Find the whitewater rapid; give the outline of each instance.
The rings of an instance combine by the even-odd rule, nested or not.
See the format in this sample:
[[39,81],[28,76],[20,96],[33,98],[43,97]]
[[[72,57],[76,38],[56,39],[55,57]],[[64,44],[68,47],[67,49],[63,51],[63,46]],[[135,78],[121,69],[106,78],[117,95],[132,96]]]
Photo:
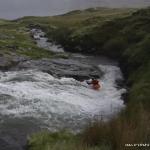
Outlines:
[[68,128],[74,130],[76,130],[81,127],[85,124],[91,119],[96,116],[101,117],[107,118],[115,114],[123,108],[124,106],[121,96],[125,91],[125,88],[117,88],[116,80],[122,80],[122,75],[119,67],[110,65],[99,65],[99,68],[104,72],[104,76],[100,80],[102,87],[101,91],[96,91],[91,88],[85,81],[83,82],[78,81],[72,78],[65,78],[63,77],[59,79],[54,77],[47,73],[42,72],[37,70],[26,70],[18,71],[0,72],[0,114],[5,117],[18,118],[28,117],[33,118],[40,121],[40,126],[44,128],[46,127],[50,130],[56,130],[64,128]]

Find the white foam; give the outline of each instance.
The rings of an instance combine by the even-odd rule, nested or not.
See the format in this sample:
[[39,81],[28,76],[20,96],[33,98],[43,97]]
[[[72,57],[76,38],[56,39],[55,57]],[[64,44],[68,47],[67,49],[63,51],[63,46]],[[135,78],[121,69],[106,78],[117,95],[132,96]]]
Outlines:
[[50,42],[49,42],[47,37],[45,37],[45,34],[42,30],[38,29],[32,29],[31,32],[33,36],[33,37],[36,41],[37,42],[37,46],[53,52],[57,52],[55,53],[60,52],[64,52],[63,48],[59,45],[56,45]]
[[15,117],[20,117],[29,116],[39,118],[44,122],[50,123],[53,113],[56,116],[62,116],[70,118],[74,116],[79,116],[83,119],[90,116],[99,115],[110,115],[114,113],[124,107],[123,102],[121,99],[121,95],[126,89],[117,89],[116,86],[115,80],[122,78],[122,76],[119,68],[115,66],[110,66],[98,65],[105,73],[104,77],[101,79],[102,89],[99,91],[95,91],[84,82],[80,82],[75,80],[71,78],[63,78],[59,79],[55,78],[49,74],[34,70],[5,72],[6,73],[0,72],[0,95],[4,94],[12,97],[5,97],[5,99],[0,98],[0,114],[7,115],[11,115]]

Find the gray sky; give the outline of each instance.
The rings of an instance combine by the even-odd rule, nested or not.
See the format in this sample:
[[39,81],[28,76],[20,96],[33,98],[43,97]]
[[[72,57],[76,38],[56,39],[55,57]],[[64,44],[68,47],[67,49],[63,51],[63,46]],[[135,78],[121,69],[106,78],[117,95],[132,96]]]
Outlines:
[[33,16],[43,16],[60,14],[71,10],[77,9],[81,9],[91,7],[100,6],[119,7],[130,6],[130,7],[142,5],[140,6],[149,5],[150,5],[150,0],[0,0],[0,18],[14,19],[19,17],[32,15]]

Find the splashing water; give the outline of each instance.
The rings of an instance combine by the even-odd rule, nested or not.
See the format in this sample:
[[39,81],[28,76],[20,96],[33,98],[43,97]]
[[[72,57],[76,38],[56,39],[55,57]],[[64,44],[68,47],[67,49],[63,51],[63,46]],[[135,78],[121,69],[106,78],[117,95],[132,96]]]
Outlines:
[[0,72],[0,114],[3,116],[10,116],[14,118],[33,117],[41,122],[42,126],[45,126],[51,130],[54,130],[62,128],[69,128],[75,130],[80,127],[88,120],[98,115],[110,116],[114,114],[124,107],[123,102],[121,99],[121,95],[125,92],[125,89],[118,89],[115,80],[122,79],[122,75],[119,68],[117,66],[105,65],[99,65],[100,69],[104,71],[105,75],[101,80],[102,90],[98,91],[93,90],[85,81],[83,82],[76,81],[75,79],[69,78],[64,78],[58,79],[46,73],[35,70],[18,71],[4,72]]

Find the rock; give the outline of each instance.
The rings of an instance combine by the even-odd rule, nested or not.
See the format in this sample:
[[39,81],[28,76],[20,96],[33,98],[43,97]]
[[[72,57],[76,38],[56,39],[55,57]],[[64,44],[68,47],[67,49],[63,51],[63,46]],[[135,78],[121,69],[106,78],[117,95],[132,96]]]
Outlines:
[[6,139],[0,138],[0,144],[1,150],[11,150],[9,149],[14,150],[23,150],[23,148],[20,148],[22,147],[18,145],[13,143],[13,144],[8,142],[8,139]]
[[0,70],[7,70],[11,65],[11,60],[9,58],[5,57],[0,57]]
[[27,137],[28,137],[34,133],[38,131],[40,131],[40,127],[38,126],[40,123],[40,122],[33,118],[27,117],[28,118],[24,117],[23,118],[5,117],[5,118],[3,117],[4,122],[1,122],[0,127],[0,150],[26,150],[25,147],[27,143]]
[[18,70],[23,69],[35,69],[40,70],[44,72],[46,72],[54,76],[59,78],[62,77],[68,77],[73,78],[77,80],[86,80],[92,78],[100,78],[103,74],[101,70],[97,67],[93,65],[90,65],[84,62],[79,62],[78,58],[77,60],[76,60],[72,58],[67,59],[57,58],[58,59],[54,59],[48,60],[50,59],[35,60],[31,60],[19,63],[18,68]]
[[11,69],[11,68],[16,66],[19,62],[22,62],[26,60],[26,58],[25,57],[13,56],[0,56],[0,70],[6,71],[7,70]]

